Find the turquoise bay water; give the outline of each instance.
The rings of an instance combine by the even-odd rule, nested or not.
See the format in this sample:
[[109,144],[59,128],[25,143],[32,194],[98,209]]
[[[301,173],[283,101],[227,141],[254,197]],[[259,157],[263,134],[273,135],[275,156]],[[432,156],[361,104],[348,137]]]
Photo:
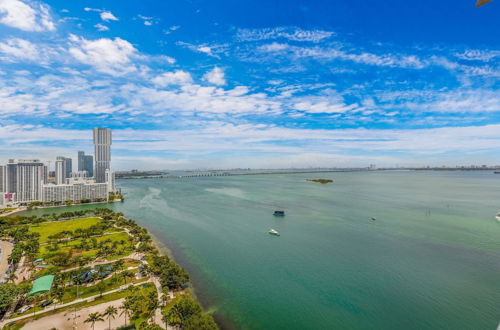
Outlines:
[[[493,217],[500,208],[500,176],[487,172],[394,172],[379,172],[240,176],[173,179],[125,180],[118,183],[126,195],[126,202],[114,204],[115,209],[122,211],[152,232],[156,238],[170,247],[177,261],[187,268],[192,275],[196,294],[226,328],[265,329],[496,329],[500,319],[500,224]],[[335,183],[324,185],[305,181],[306,177],[333,179]],[[271,213],[276,209],[286,209],[286,218],[275,218]],[[281,237],[273,237],[266,232],[273,227],[281,233]],[[49,213],[53,211],[37,209],[36,213]]]

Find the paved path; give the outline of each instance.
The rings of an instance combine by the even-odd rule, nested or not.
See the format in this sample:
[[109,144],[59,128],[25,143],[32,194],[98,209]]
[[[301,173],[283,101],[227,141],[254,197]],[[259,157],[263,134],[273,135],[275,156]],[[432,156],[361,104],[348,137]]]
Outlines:
[[[28,323],[21,329],[32,330],[42,330],[56,328],[60,330],[67,329],[72,329],[87,330],[92,329],[92,324],[84,322],[90,313],[98,312],[101,313],[109,306],[113,306],[118,309],[124,299],[117,300],[77,310],[75,315],[74,310],[68,310],[57,314],[51,315]],[[120,315],[121,311],[119,309],[119,313],[115,317],[115,319],[111,319],[111,329],[115,329],[125,324],[125,314]],[[108,329],[109,326],[108,319],[104,318],[104,321],[95,323],[95,330],[103,330]],[[127,325],[128,323],[128,317],[127,319]]]
[[5,241],[0,241],[0,281],[1,283],[7,270],[9,266],[8,261],[8,257],[9,257],[11,253],[13,248],[13,244],[9,242]]
[[108,264],[115,262],[119,260],[128,259],[140,260],[143,256],[145,254],[135,252],[131,254],[130,255],[119,258],[112,260],[105,260],[96,262],[92,262],[81,267],[77,266],[70,268],[65,269],[61,271],[62,273],[67,272],[78,269],[90,267],[91,268],[97,266],[97,265]]
[[[38,311],[34,313],[29,313],[29,314],[10,319],[4,320],[0,323],[0,328],[9,323],[15,321],[31,317],[35,315],[39,315],[47,312],[52,311],[55,309],[66,307],[78,303],[95,299],[95,298],[100,297],[100,294],[84,298],[80,298],[64,304],[52,305],[47,306],[44,310]],[[122,290],[121,287],[117,289],[111,290],[104,293],[103,292],[103,296],[112,293]],[[150,278],[150,280],[129,285],[140,285],[146,283],[152,282]]]

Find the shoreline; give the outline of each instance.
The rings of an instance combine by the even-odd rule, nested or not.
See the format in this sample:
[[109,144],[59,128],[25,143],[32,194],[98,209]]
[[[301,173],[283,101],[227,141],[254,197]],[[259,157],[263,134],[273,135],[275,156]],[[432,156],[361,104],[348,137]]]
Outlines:
[[26,208],[25,206],[24,209],[20,209],[14,210],[8,213],[6,213],[0,214],[0,217],[10,216],[15,214],[18,213],[29,211],[33,211],[43,209],[57,208],[72,207],[82,206],[87,205],[108,204],[119,202],[121,202],[121,200],[112,200],[114,201],[96,202],[86,203],[67,205],[42,206],[36,206],[31,209]]

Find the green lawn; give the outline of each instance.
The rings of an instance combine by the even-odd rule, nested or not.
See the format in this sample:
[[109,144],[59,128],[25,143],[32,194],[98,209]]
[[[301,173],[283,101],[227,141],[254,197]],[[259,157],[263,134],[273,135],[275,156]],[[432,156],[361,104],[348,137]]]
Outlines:
[[[82,239],[67,242],[67,246],[63,243],[59,243],[57,251],[50,251],[49,248],[51,244],[41,246],[39,255],[37,256],[44,258],[46,262],[51,263],[52,257],[61,252],[67,253],[72,250],[73,256],[95,257],[98,253],[98,249],[91,249],[83,251],[73,248],[77,245],[81,243]],[[111,261],[112,260],[126,256],[133,252],[134,248],[134,243],[129,241],[130,236],[125,231],[97,237],[95,237],[98,243],[107,240],[111,241],[105,245],[112,246],[113,242],[117,242],[124,241],[125,243],[117,246],[117,253],[108,256],[105,258]],[[75,264],[66,265],[68,268],[77,265]]]
[[[50,251],[52,244],[45,244],[40,246],[40,251],[39,253],[41,257],[45,256],[47,254],[51,254],[59,252],[66,252],[70,249],[72,249],[83,241],[83,239],[76,239],[76,240],[58,243],[59,249],[55,251]],[[110,239],[112,242],[117,241],[122,241],[120,240],[128,241],[130,236],[125,232],[120,232],[116,233],[106,233],[105,235],[96,237],[95,238],[98,243]],[[86,241],[91,241],[92,238],[90,238]]]
[[35,232],[40,234],[40,243],[44,243],[48,241],[48,237],[55,234],[65,230],[71,231],[75,231],[77,229],[86,229],[92,226],[97,224],[103,220],[93,217],[87,217],[85,218],[81,218],[69,220],[66,220],[42,223],[35,225],[30,226],[30,232]]
[[[138,280],[134,278],[129,279],[127,283],[121,280],[118,274],[104,280],[105,285],[104,293],[112,290],[117,289],[122,285],[133,283],[138,283],[143,282],[148,280],[150,278],[143,278]],[[95,284],[92,286],[80,286],[78,289],[78,298],[82,298],[89,297],[95,295],[99,295],[100,293]],[[63,303],[67,303],[76,299],[76,286],[72,286],[65,289],[65,293],[62,299]]]

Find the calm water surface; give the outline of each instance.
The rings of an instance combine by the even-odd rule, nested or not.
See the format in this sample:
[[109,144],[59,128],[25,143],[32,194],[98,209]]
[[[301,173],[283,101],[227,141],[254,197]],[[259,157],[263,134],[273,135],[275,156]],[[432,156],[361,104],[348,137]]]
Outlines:
[[[500,224],[493,217],[500,208],[500,176],[487,172],[385,172],[273,175],[144,180],[123,180],[118,183],[126,195],[126,202],[113,206],[147,228],[162,242],[169,246],[177,260],[191,272],[197,295],[226,328],[263,329],[496,329],[500,319]],[[333,179],[335,183],[324,185],[305,181],[306,177]],[[276,209],[284,209],[287,217],[275,218],[271,213]],[[279,238],[266,233],[272,227],[282,233]],[[36,210],[40,214],[54,211]]]

